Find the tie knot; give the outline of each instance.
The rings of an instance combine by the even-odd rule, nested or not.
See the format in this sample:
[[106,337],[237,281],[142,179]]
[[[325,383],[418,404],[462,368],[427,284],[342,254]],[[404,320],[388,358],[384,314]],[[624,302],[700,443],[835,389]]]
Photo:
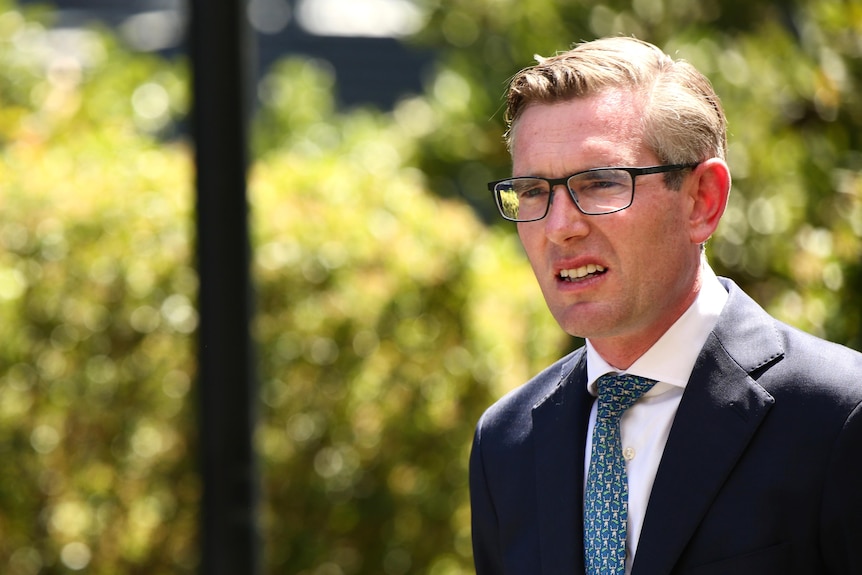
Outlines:
[[622,413],[632,405],[644,394],[652,388],[656,381],[638,376],[626,374],[606,374],[597,379],[598,397],[598,418],[616,418],[621,417]]

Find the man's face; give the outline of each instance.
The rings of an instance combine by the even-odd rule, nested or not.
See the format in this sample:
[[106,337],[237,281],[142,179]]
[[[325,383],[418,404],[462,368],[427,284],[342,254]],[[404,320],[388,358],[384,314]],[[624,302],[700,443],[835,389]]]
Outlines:
[[[564,187],[557,187],[549,213],[543,220],[518,224],[519,235],[550,310],[563,329],[570,334],[589,338],[601,354],[609,345],[639,355],[655,342],[695,299],[700,247],[691,240],[687,218],[693,201],[688,178],[679,192],[666,188],[662,174],[637,176],[633,205],[621,212],[588,216],[579,212]],[[579,171],[600,167],[652,166],[662,163],[643,143],[641,98],[629,91],[611,90],[593,96],[555,104],[534,104],[524,110],[514,126],[512,148],[514,176],[564,177]]]

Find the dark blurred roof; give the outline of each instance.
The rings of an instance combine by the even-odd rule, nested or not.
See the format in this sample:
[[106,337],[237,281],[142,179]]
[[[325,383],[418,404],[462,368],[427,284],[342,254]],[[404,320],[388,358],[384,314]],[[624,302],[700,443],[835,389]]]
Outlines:
[[[282,30],[273,34],[256,33],[259,72],[263,74],[276,60],[292,54],[309,56],[326,60],[332,65],[336,77],[338,102],[342,107],[369,104],[388,110],[403,95],[421,93],[423,76],[433,61],[433,54],[411,47],[400,39],[389,37],[361,37],[321,36],[309,33],[299,26],[295,18],[291,18]],[[18,0],[20,5],[35,4],[56,7],[57,27],[82,27],[95,23],[102,23],[116,30],[131,48],[160,53],[168,56],[183,52],[188,0]],[[139,42],[129,36],[136,34]]]

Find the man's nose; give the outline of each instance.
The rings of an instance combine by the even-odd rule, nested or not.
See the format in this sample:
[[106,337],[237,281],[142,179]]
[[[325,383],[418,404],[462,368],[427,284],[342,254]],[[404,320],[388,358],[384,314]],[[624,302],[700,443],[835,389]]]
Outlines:
[[552,191],[551,202],[545,220],[545,233],[550,240],[556,243],[564,243],[569,239],[586,236],[589,232],[588,217],[580,211],[568,189],[563,185],[557,185]]

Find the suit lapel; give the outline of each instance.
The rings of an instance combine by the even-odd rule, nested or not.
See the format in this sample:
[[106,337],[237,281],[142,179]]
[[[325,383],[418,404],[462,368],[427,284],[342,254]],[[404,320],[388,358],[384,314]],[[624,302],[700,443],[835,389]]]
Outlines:
[[730,296],[717,325],[700,354],[679,406],[652,489],[632,574],[670,573],[710,505],[774,402],[772,396],[756,383],[755,379],[762,368],[783,357],[783,350],[766,313],[736,287],[729,285]]
[[535,446],[538,518],[542,573],[552,574],[561,573],[580,575],[584,574],[582,509],[583,501],[583,466],[588,418],[593,399],[586,390],[586,367],[585,354],[581,353],[562,366],[560,386],[533,407],[533,438]]

